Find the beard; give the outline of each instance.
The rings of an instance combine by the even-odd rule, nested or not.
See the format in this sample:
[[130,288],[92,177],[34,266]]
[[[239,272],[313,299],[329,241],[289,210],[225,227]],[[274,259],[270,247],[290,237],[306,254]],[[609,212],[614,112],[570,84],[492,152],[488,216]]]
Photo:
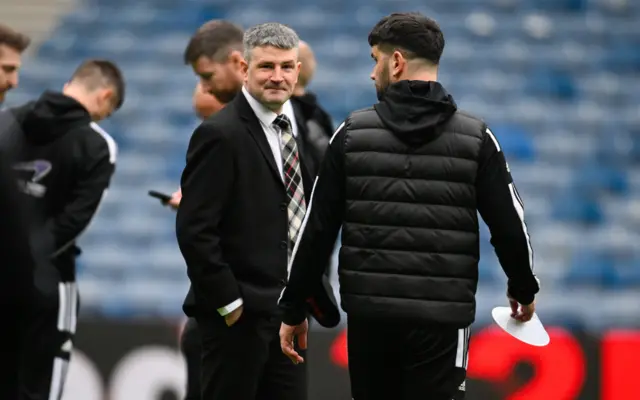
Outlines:
[[386,91],[390,84],[389,69],[387,65],[384,65],[382,69],[376,78],[375,82],[376,94],[379,101],[383,98]]
[[210,95],[211,94],[217,98],[221,103],[226,104],[232,101],[240,90],[242,88],[232,90],[231,89],[215,91],[210,91]]

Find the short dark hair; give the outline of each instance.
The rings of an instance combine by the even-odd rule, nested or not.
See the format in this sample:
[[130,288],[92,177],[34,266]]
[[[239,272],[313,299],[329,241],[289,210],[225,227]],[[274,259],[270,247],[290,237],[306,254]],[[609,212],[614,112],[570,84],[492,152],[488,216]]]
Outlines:
[[184,60],[185,64],[193,64],[202,56],[207,57],[214,61],[223,61],[227,59],[232,50],[237,50],[242,51],[243,35],[243,29],[239,26],[226,20],[211,20],[200,27],[191,38],[184,52]]
[[13,29],[3,24],[0,24],[0,45],[5,45],[15,50],[20,53],[24,52],[29,46],[32,40],[26,35],[16,31]]
[[125,84],[122,72],[114,62],[102,59],[91,59],[83,62],[76,70],[73,74],[71,81],[82,81],[90,91],[101,86],[110,86],[114,88],[114,105],[116,110],[120,108],[124,102],[125,94]]
[[435,65],[439,64],[445,45],[444,35],[439,26],[434,20],[416,12],[410,13],[394,13],[384,17],[374,26],[369,35],[368,40],[370,46],[378,46],[382,52],[388,53],[397,50],[402,52],[408,58],[419,58],[424,59]]

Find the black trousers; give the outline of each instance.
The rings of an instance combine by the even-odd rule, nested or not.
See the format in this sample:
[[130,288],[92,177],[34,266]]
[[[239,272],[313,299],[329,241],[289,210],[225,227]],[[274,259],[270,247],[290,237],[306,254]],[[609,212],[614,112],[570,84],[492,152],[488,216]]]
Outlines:
[[189,318],[183,329],[180,341],[181,350],[186,361],[187,373],[187,384],[185,400],[201,400],[201,387],[200,383],[202,346],[201,341],[201,336],[199,332],[197,322],[195,318]]
[[217,316],[196,319],[202,339],[202,349],[201,380],[203,400],[303,400],[307,399],[306,364],[294,365],[281,351],[279,340],[280,316],[264,316],[245,311],[236,324],[228,328],[222,317]]
[[347,334],[349,367],[353,400],[415,400],[419,399],[440,400],[464,400],[469,334],[469,329],[424,326],[407,324],[403,325],[381,321],[372,321],[349,317]]
[[2,374],[0,374],[0,399],[19,399],[20,387],[20,367],[22,360],[22,356],[21,351],[25,334],[24,327],[24,322],[25,310],[17,310],[9,309],[3,321],[7,325],[2,327],[3,333],[3,339],[0,345],[0,354],[2,354]]
[[60,400],[62,396],[70,359],[77,322],[78,306],[79,302],[77,288],[75,282],[63,282],[58,284],[58,293],[45,296],[41,294],[36,295],[37,299],[32,311],[25,318],[25,334],[21,354],[21,400]]

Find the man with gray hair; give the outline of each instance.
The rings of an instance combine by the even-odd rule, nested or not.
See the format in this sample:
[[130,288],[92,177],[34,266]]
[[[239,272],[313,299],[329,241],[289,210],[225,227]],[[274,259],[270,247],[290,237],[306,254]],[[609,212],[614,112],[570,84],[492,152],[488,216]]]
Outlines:
[[194,132],[189,144],[186,166],[181,177],[182,197],[177,214],[176,229],[179,246],[185,259],[195,298],[195,314],[202,338],[202,399],[251,400],[259,399],[306,400],[306,368],[292,364],[280,349],[278,333],[282,315],[276,303],[288,279],[288,264],[305,214],[314,178],[301,158],[299,136],[291,121],[295,118],[285,105],[291,96],[297,82],[301,65],[298,60],[299,38],[291,28],[275,23],[266,23],[248,29],[243,36],[244,58],[241,62],[245,80],[241,95],[236,96],[227,106],[203,122]]

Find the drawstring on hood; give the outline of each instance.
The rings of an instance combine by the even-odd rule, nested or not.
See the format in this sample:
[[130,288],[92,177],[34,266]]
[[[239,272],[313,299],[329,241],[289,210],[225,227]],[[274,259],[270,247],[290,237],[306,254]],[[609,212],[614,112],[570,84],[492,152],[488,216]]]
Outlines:
[[388,87],[379,103],[374,105],[375,110],[388,129],[401,140],[410,144],[420,144],[430,141],[438,135],[437,127],[449,120],[457,110],[457,106],[452,97],[440,83],[432,81],[414,81],[404,80],[393,84]]

